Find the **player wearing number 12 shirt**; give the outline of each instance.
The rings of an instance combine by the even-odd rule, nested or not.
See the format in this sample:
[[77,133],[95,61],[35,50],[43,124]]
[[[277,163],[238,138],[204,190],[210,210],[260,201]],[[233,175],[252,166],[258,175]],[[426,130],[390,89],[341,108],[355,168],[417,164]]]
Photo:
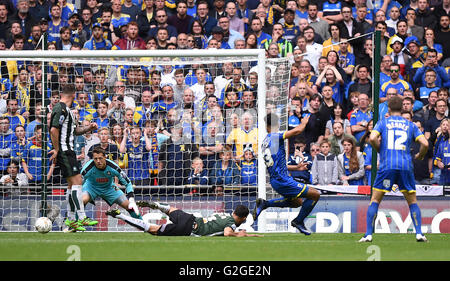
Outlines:
[[[312,233],[304,226],[304,220],[311,212],[320,198],[320,193],[312,187],[296,181],[290,176],[287,169],[285,149],[284,141],[303,132],[309,120],[309,116],[303,117],[300,124],[291,130],[283,132],[279,132],[279,119],[277,115],[273,114],[268,114],[265,118],[268,134],[262,144],[261,149],[268,172],[270,176],[270,182],[273,189],[283,197],[272,199],[267,201],[261,198],[257,199],[255,208],[253,211],[253,217],[255,221],[261,212],[265,209],[271,207],[287,207],[296,208],[302,206],[297,217],[292,220],[291,225],[296,228],[302,233],[309,236]],[[302,198],[306,198],[304,201]]]
[[423,159],[428,149],[428,142],[422,133],[415,124],[401,117],[402,103],[402,98],[398,96],[389,99],[388,103],[389,117],[381,120],[377,123],[370,134],[369,141],[373,148],[376,149],[380,156],[380,163],[376,178],[373,185],[372,196],[367,212],[366,225],[366,232],[359,242],[371,242],[375,221],[379,206],[385,193],[391,191],[396,184],[408,203],[412,220],[416,231],[416,241],[423,242],[427,241],[421,230],[421,212],[417,203],[413,164],[413,161],[410,148],[413,141],[420,142],[420,150],[414,157],[417,159]]

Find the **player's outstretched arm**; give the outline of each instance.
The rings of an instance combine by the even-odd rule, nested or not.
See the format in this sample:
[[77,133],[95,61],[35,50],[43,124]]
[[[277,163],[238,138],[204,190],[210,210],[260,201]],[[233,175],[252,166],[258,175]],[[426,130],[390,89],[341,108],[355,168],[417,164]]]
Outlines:
[[230,227],[228,227],[224,229],[224,236],[231,237],[263,237],[263,235],[255,234],[250,234],[245,231],[246,230],[241,230],[237,232],[236,232]]
[[294,136],[296,136],[302,133],[305,129],[308,123],[310,116],[309,114],[308,116],[306,116],[301,119],[301,123],[294,128],[288,131],[286,131],[285,135],[285,139],[288,139]]
[[423,160],[428,150],[428,140],[422,135],[418,137],[416,141],[419,142],[420,146],[419,151],[415,156],[415,159],[419,160]]

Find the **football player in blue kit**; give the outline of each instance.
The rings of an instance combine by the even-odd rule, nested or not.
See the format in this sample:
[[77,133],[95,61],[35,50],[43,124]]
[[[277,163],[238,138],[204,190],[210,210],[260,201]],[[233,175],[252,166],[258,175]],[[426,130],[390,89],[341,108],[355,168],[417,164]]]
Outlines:
[[304,221],[314,208],[320,197],[320,193],[312,187],[294,180],[289,174],[286,163],[285,140],[298,135],[304,131],[309,120],[309,116],[303,117],[300,124],[289,131],[279,132],[279,119],[277,115],[270,113],[265,118],[268,134],[262,143],[261,150],[270,178],[270,182],[273,189],[283,197],[269,200],[257,199],[255,208],[253,211],[253,217],[255,221],[263,210],[270,207],[285,207],[296,208],[301,206],[300,212],[296,218],[292,220],[291,225],[296,228],[302,233],[309,236],[311,233],[305,226]]
[[399,190],[401,191],[409,206],[410,213],[416,233],[416,240],[419,242],[427,242],[426,237],[422,234],[421,227],[421,212],[417,202],[414,174],[413,161],[410,148],[413,141],[419,142],[420,146],[419,152],[414,155],[415,159],[423,159],[428,149],[428,142],[422,133],[415,124],[405,119],[401,116],[402,104],[402,98],[398,96],[389,99],[388,104],[389,117],[382,119],[377,122],[370,135],[369,141],[372,146],[380,154],[380,162],[378,171],[373,186],[371,200],[367,211],[366,226],[366,233],[358,242],[372,242],[372,235],[374,231],[375,223],[379,205],[381,202],[385,193],[391,191],[394,185],[398,185]]
[[[87,203],[92,202],[98,197],[100,197],[108,203],[109,207],[115,203],[127,210],[132,217],[142,219],[134,199],[134,188],[125,171],[124,171],[113,161],[106,158],[106,151],[100,147],[96,147],[93,151],[93,159],[87,162],[83,167],[81,173],[83,179],[82,196],[83,202],[86,206]],[[126,194],[114,183],[116,176],[120,184],[125,187]]]

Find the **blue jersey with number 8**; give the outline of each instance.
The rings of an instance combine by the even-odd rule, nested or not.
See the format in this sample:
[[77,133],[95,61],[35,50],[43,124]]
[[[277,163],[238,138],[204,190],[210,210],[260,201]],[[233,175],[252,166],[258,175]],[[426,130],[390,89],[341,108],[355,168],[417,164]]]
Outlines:
[[380,153],[379,152],[380,164],[379,169],[380,171],[391,170],[413,170],[413,161],[411,153],[411,144],[423,135],[416,125],[400,116],[391,116],[377,122],[373,129],[375,131],[381,134]]
[[278,180],[285,180],[290,177],[287,169],[286,160],[285,146],[284,141],[285,132],[278,133],[269,133],[264,140],[261,146],[262,151],[263,155],[264,161],[268,170],[271,180],[275,179]]

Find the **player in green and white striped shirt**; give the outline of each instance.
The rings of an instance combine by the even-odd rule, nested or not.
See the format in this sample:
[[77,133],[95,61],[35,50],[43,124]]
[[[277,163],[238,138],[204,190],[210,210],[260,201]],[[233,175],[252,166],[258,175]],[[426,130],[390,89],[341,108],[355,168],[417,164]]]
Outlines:
[[141,207],[148,207],[152,209],[157,209],[168,215],[172,223],[159,225],[149,223],[142,220],[136,219],[121,213],[118,209],[108,210],[106,214],[122,220],[131,225],[150,234],[160,236],[232,236],[239,237],[252,236],[257,237],[262,235],[253,234],[249,234],[244,230],[236,231],[237,227],[244,223],[250,211],[246,206],[238,205],[232,214],[217,213],[207,218],[200,217],[196,217],[179,209],[157,202],[148,202],[140,201],[136,204]]

